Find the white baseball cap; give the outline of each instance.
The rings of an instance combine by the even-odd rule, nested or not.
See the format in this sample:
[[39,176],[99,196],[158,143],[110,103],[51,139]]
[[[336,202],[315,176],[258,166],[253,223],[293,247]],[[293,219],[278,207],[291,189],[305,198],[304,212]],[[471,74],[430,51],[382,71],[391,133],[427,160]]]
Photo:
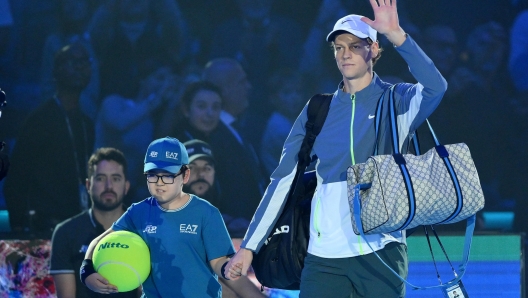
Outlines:
[[364,16],[352,14],[342,18],[338,20],[334,26],[333,30],[328,34],[327,39],[326,37],[327,42],[333,41],[335,33],[338,31],[345,31],[354,35],[360,38],[370,38],[373,42],[377,41],[377,31],[370,26],[366,23],[360,19]]

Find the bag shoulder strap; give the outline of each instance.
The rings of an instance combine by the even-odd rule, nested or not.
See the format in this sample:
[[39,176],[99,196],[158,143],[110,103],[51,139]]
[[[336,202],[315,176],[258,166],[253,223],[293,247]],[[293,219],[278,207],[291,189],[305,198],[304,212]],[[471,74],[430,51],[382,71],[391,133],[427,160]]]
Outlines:
[[381,116],[383,112],[383,105],[387,92],[393,88],[394,88],[394,85],[390,86],[390,87],[385,89],[382,94],[378,100],[375,117],[375,143],[374,150],[372,155],[378,155],[379,138],[380,132]]
[[290,188],[290,197],[293,196],[297,202],[302,199],[304,192],[303,180],[302,178],[306,169],[311,162],[311,158],[310,154],[317,136],[320,132],[328,114],[330,104],[334,94],[315,94],[309,101],[307,109],[308,119],[305,125],[306,132],[298,154],[298,158],[297,169],[295,177]]
[[310,159],[309,155],[314,144],[316,138],[320,132],[325,121],[328,113],[330,104],[334,94],[315,94],[309,101],[307,111],[308,116],[308,120],[305,125],[306,133],[298,155],[299,159],[299,163],[303,162],[308,166]]

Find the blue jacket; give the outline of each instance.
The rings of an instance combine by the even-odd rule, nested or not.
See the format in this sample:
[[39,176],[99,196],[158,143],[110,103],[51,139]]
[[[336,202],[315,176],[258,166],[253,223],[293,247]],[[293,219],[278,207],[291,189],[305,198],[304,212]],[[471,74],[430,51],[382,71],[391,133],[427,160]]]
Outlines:
[[[373,153],[375,142],[375,119],[377,103],[384,91],[391,86],[374,74],[370,85],[353,95],[343,92],[340,87],[334,94],[326,121],[314,144],[312,153],[318,156],[316,167],[318,186],[313,198],[310,225],[310,239],[308,252],[319,257],[334,258],[351,257],[372,252],[364,242],[368,241],[375,250],[383,248],[387,243],[395,241],[405,243],[405,232],[369,235],[364,238],[353,233],[347,191],[347,168],[353,164],[365,162]],[[447,87],[447,83],[431,61],[409,35],[405,42],[396,49],[408,64],[411,72],[419,83],[415,84],[402,84],[395,91],[400,151],[405,152],[407,139],[416,129],[437,107]],[[297,155],[304,137],[307,112],[305,107],[295,122],[284,145],[283,154],[278,166],[271,176],[271,181],[254,216],[241,246],[252,251],[258,251],[269,234],[284,205],[288,192],[296,171]],[[381,114],[379,154],[388,154],[392,153],[386,104]]]

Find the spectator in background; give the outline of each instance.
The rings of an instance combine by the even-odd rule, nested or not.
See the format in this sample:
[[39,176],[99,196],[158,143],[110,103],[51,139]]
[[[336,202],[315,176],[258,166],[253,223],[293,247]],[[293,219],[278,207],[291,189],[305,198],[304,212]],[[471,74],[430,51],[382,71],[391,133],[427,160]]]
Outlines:
[[[55,7],[55,0],[36,0],[14,1],[8,0],[14,21],[12,29],[10,50],[11,68],[12,72],[9,76],[16,76],[18,87],[24,90],[15,90],[21,93],[16,95],[24,98],[17,98],[17,101],[30,100],[33,105],[29,107],[33,109],[43,101],[40,98],[39,90],[38,80],[42,55],[43,46],[46,38],[57,26],[57,19]],[[26,104],[26,109],[30,106]],[[38,97],[33,98],[34,94]]]
[[184,192],[194,194],[208,201],[218,208],[220,200],[220,193],[218,187],[218,183],[215,183],[215,163],[212,150],[208,143],[198,139],[193,139],[183,143],[186,148],[189,158],[189,167],[191,171],[188,183],[183,186]]
[[172,0],[116,0],[105,3],[94,17],[90,35],[95,52],[100,64],[101,94],[103,98],[114,93],[127,98],[134,98],[138,93],[140,80],[148,75],[158,65],[168,65],[176,69],[180,67],[184,60],[186,53],[186,47],[185,37],[186,33],[185,24],[176,1]]
[[12,149],[15,137],[19,132],[24,120],[44,101],[40,95],[40,86],[38,81],[40,60],[42,55],[42,49],[46,36],[51,33],[55,25],[55,12],[52,5],[54,0],[47,0],[43,1],[33,0],[20,1],[0,0],[0,88],[6,92],[9,104],[2,117],[2,127],[0,133],[0,139],[8,143],[8,149]]
[[0,75],[6,75],[4,66],[6,62],[6,55],[8,51],[11,32],[11,28],[13,25],[13,18],[11,12],[10,6],[8,0],[0,0],[0,67]]
[[461,5],[459,0],[444,0],[442,1],[400,1],[400,3],[407,3],[407,9],[412,20],[415,24],[421,28],[425,28],[432,24],[447,24],[456,30],[457,36],[459,40],[463,41],[467,40],[473,29],[491,20],[498,22],[503,26],[509,26],[514,16],[514,6],[521,6],[522,1],[516,0],[508,1],[494,0],[468,1]]
[[81,93],[89,83],[91,72],[89,52],[79,43],[75,43],[61,49],[55,56],[53,73],[57,84],[57,91],[55,96],[42,104],[26,120],[17,137],[12,156],[10,172],[5,183],[5,193],[7,206],[10,214],[11,227],[17,232],[27,227],[36,232],[43,232],[42,237],[49,237],[56,224],[78,213],[88,207],[88,198],[84,184],[87,161],[94,144],[94,133],[93,122],[81,112],[79,103]]
[[[91,291],[80,282],[79,270],[88,246],[93,239],[111,227],[112,223],[118,220],[125,211],[124,198],[129,189],[130,184],[126,177],[127,163],[123,153],[114,148],[99,148],[93,153],[88,162],[86,185],[92,202],[92,208],[62,222],[56,226],[52,239],[50,273],[53,277],[58,298],[75,297],[79,298],[98,297],[108,297]],[[134,290],[130,292],[118,293],[112,296],[118,298],[134,298],[140,296],[140,291]]]
[[[229,57],[238,61],[247,72],[249,80],[253,82],[266,82],[274,70],[285,67],[297,68],[300,58],[299,53],[302,44],[301,27],[294,21],[287,17],[271,13],[273,0],[236,0],[238,7],[238,16],[219,25],[214,32],[211,47],[210,58]],[[263,129],[264,122],[270,114],[272,109],[267,100],[268,96],[268,91],[264,84],[257,84],[253,90],[248,111],[253,134],[260,136]],[[255,139],[253,145],[261,140]]]
[[77,41],[83,44],[90,54],[92,70],[92,76],[88,85],[81,94],[81,98],[80,103],[82,111],[94,121],[98,110],[99,96],[99,69],[91,43],[89,33],[87,32],[88,24],[95,9],[93,6],[93,1],[87,0],[56,0],[56,13],[58,21],[58,29],[51,34],[47,36],[43,51],[41,70],[41,88],[42,98],[46,99],[52,96],[55,91],[55,87],[52,74],[53,64],[53,56],[59,49],[66,45]]
[[201,140],[194,139],[183,143],[189,155],[189,167],[191,170],[191,175],[188,183],[184,185],[184,191],[194,194],[208,201],[219,209],[223,217],[231,237],[232,238],[243,238],[245,232],[249,224],[249,220],[244,218],[237,218],[231,215],[231,210],[223,209],[224,204],[222,204],[223,198],[220,191],[218,182],[215,182],[216,172],[215,159],[213,155],[213,151],[209,144]]
[[236,60],[229,58],[219,58],[211,60],[207,63],[203,72],[203,79],[212,83],[220,89],[223,100],[223,104],[220,118],[222,123],[226,125],[239,142],[243,143],[241,127],[242,116],[249,106],[249,93],[252,87],[243,68]]
[[528,94],[528,10],[524,10],[518,14],[512,27],[510,35],[509,71],[511,77],[517,90],[525,95]]
[[299,114],[307,100],[305,94],[306,84],[302,75],[289,69],[283,69],[278,71],[272,76],[268,82],[268,87],[271,91],[270,98],[274,111],[268,120],[262,138],[260,149],[260,158],[266,171],[266,175],[270,176],[279,163],[284,143],[290,131],[295,120]]
[[167,102],[176,99],[176,78],[169,67],[163,66],[158,68],[141,80],[138,93],[130,99],[119,94],[108,95],[103,101],[96,123],[96,147],[112,147],[121,150],[125,155],[132,173],[129,178],[133,186],[130,193],[127,203],[140,201],[149,195],[143,184],[144,178],[142,174],[142,159],[144,155],[144,150],[153,138],[157,117]]
[[[215,180],[215,162],[211,148],[208,143],[195,139],[184,143],[188,153],[190,174],[188,182],[183,187],[183,191],[187,193],[193,194],[208,201],[212,204],[217,207],[221,202]],[[222,286],[222,298],[235,297],[243,298],[266,297],[245,275],[241,279],[229,284],[220,279],[218,280]],[[227,214],[220,209],[223,218],[229,233],[234,242],[239,242],[243,236],[249,224],[248,220],[242,218],[236,219]]]
[[[299,71],[306,75],[309,81],[309,85],[316,85],[314,90],[322,90],[319,92],[332,92],[335,88],[335,82],[341,78],[341,74],[335,68],[335,61],[330,54],[332,49],[327,45],[320,42],[326,35],[328,28],[332,28],[335,21],[347,12],[345,5],[342,0],[323,0],[320,5],[317,15],[314,22],[311,27],[307,37],[303,45],[301,62],[299,65]],[[356,13],[361,14],[361,12]]]
[[479,90],[486,92],[490,92],[494,95],[503,96],[511,93],[511,81],[507,75],[507,71],[508,37],[505,28],[500,24],[491,20],[474,28],[468,37],[463,54],[465,55],[466,65],[462,65],[456,68],[449,80],[452,96],[464,95],[466,90],[471,90],[475,87]]
[[[218,86],[222,92],[222,108],[219,125],[210,135],[209,143],[215,152],[217,164],[218,178],[222,190],[223,204],[226,204],[225,210],[229,210],[237,217],[243,217],[250,220],[260,201],[260,197],[263,192],[263,175],[259,160],[251,143],[246,140],[238,128],[238,122],[240,116],[248,106],[248,92],[251,86],[240,64],[235,60],[227,58],[220,58],[210,61],[206,66],[204,72],[204,79]],[[238,172],[235,176],[231,170],[235,168]]]
[[457,38],[454,29],[447,25],[433,25],[426,28],[423,32],[423,49],[429,56],[444,77],[448,77],[457,65],[458,53]]
[[[218,24],[222,24],[229,20],[237,17],[238,13],[236,0],[177,0],[180,6],[185,19],[188,23],[189,33],[187,41],[190,45],[190,64],[200,65],[203,66],[208,60],[213,36]],[[203,9],[205,8],[213,8],[211,9]]]
[[174,98],[164,107],[164,111],[158,116],[156,132],[158,137],[169,136],[174,127],[176,122],[178,122],[181,116],[180,112],[181,108],[180,104],[182,96],[188,85],[194,82],[200,81],[202,78],[203,66],[199,66],[195,64],[190,64],[184,69],[178,71],[177,75],[176,84],[178,88]]
[[504,191],[510,188],[506,173],[509,166],[505,161],[508,150],[507,145],[508,134],[503,126],[512,119],[508,114],[507,109],[512,96],[513,86],[507,74],[507,55],[508,38],[505,29],[498,22],[491,21],[475,27],[467,39],[463,55],[467,63],[457,66],[448,79],[449,85],[446,95],[439,108],[430,118],[437,134],[442,142],[446,144],[464,142],[470,148],[476,166],[486,199],[486,211],[500,208],[505,195]]
[[208,141],[210,135],[217,127],[220,120],[220,115],[222,104],[221,92],[219,88],[211,82],[205,81],[198,81],[189,84],[184,91],[180,101],[179,111],[172,112],[173,116],[172,119],[174,124],[170,125],[171,128],[168,135],[175,137],[183,142],[190,140],[197,139]]

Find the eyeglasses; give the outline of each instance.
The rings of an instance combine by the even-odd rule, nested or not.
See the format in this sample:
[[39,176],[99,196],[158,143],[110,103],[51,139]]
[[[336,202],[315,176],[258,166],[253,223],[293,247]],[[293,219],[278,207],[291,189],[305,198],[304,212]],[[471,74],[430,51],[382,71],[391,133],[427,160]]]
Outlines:
[[173,184],[175,178],[183,173],[184,172],[181,172],[175,175],[159,175],[151,173],[145,173],[146,178],[149,183],[157,183],[161,177],[162,182],[165,184]]

